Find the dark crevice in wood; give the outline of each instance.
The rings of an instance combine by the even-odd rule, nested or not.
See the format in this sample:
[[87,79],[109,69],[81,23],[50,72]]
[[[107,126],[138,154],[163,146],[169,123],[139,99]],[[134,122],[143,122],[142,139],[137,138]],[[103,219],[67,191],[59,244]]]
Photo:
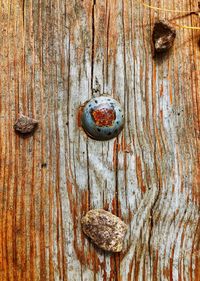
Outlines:
[[108,63],[109,57],[109,39],[110,23],[110,10],[109,8],[108,16],[107,31],[107,41],[106,56],[106,84],[108,84],[108,76],[109,76],[108,72],[109,68],[109,61]]
[[91,66],[91,92],[94,92],[92,91],[93,87],[94,69],[94,58],[95,42],[95,10],[96,0],[93,0],[92,13],[92,51]]
[[152,276],[152,272],[154,261],[152,260],[153,256],[153,251],[151,246],[151,242],[153,235],[153,229],[155,224],[154,221],[154,213],[156,205],[160,197],[161,184],[160,179],[158,173],[158,169],[156,155],[157,155],[156,151],[156,141],[155,139],[154,150],[154,154],[155,168],[158,185],[157,187],[158,189],[155,199],[150,209],[150,222],[149,231],[148,244],[148,248],[150,264],[150,276]]
[[[127,115],[126,112],[126,105],[128,105],[129,101],[129,88],[127,80],[127,74],[126,55],[126,41],[125,20],[124,1],[124,0],[122,2],[122,17],[123,35],[123,53],[124,71],[124,101],[123,99],[124,105],[124,114],[126,114],[125,117],[125,122],[129,123],[129,112],[127,109]],[[127,193],[127,171],[126,166],[127,156],[125,153],[124,161],[124,165],[125,189],[126,195]],[[124,143],[127,143],[126,137],[129,137],[126,135],[126,131],[124,128],[124,137],[123,139]],[[130,133],[129,136],[130,138]],[[127,202],[126,203],[127,205]]]
[[26,0],[23,0],[22,6],[23,18],[23,28],[25,24],[25,4]]
[[[94,71],[94,59],[95,41],[95,10],[96,0],[93,0],[92,11],[92,43],[91,66],[91,94],[93,94],[93,89]],[[91,205],[90,202],[91,201],[90,194],[91,196],[90,187],[90,176],[89,153],[89,148],[88,139],[86,145],[87,163],[87,173],[88,191],[88,208],[89,210]]]
[[[151,246],[151,241],[153,236],[154,220],[154,211],[157,201],[158,203],[159,195],[159,191],[156,196],[155,200],[150,210],[150,224],[149,229],[148,246],[149,257],[150,265],[150,276],[152,276],[152,272],[154,261],[152,260],[153,254],[153,252]],[[160,186],[159,189],[160,191]]]
[[86,147],[87,163],[87,174],[88,190],[88,208],[90,211],[91,203],[91,196],[90,181],[90,172],[89,157],[89,152],[88,145],[88,141],[87,139]]

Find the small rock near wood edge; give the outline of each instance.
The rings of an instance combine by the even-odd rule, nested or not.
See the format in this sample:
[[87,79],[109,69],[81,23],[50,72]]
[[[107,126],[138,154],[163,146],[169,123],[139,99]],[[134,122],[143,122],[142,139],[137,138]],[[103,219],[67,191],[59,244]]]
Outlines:
[[34,132],[37,127],[39,122],[36,120],[30,117],[26,116],[22,114],[21,113],[19,117],[16,121],[13,127],[14,127],[15,131],[20,133],[23,134],[30,134]]

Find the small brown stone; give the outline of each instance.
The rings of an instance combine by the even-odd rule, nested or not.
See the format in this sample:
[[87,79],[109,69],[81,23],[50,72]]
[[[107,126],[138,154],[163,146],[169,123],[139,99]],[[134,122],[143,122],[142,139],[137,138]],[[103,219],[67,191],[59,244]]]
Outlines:
[[164,52],[170,49],[173,45],[176,35],[176,31],[174,27],[166,20],[160,20],[155,23],[153,31],[153,40],[154,44],[155,52],[158,53]]
[[38,121],[32,118],[25,116],[21,114],[20,117],[19,117],[14,125],[14,127],[15,131],[16,131],[22,134],[29,134],[33,132],[36,128],[38,125]]
[[114,252],[120,252],[122,249],[124,237],[127,230],[127,226],[121,219],[114,215],[109,212],[102,209],[95,209],[97,210],[92,210],[88,212],[87,213],[81,220],[82,228],[84,232],[96,245],[104,250]]

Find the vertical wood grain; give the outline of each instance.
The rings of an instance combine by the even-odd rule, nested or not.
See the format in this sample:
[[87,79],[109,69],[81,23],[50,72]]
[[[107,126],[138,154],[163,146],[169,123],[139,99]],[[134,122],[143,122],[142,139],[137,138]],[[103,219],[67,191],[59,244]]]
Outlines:
[[[153,58],[151,39],[153,24],[157,18],[175,19],[176,14],[146,9],[137,0],[55,0],[0,0],[0,186],[0,281],[7,281],[58,281],[128,281],[147,280],[200,281],[199,261],[200,221],[199,206],[200,202],[199,187],[199,81],[200,65],[199,32],[178,28],[174,49],[163,57]],[[125,129],[118,138],[107,142],[94,141],[88,138],[80,127],[79,109],[83,103],[92,97],[105,93],[111,95],[123,105],[125,112]],[[91,244],[82,233],[79,220],[90,208],[103,208],[121,217],[129,226],[122,253],[114,255],[105,253]],[[13,132],[13,124],[19,112],[32,116],[40,121],[40,127],[31,138],[23,138]],[[154,0],[147,3],[155,6],[166,7],[171,9],[196,10],[196,1],[162,1]],[[181,18],[175,22],[184,25],[199,26],[199,18],[194,15]]]

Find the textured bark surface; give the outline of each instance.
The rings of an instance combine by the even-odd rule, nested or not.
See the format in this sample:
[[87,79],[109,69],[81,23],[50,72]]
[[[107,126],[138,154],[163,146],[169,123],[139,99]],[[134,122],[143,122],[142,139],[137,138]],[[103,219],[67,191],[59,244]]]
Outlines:
[[[178,24],[199,26],[199,18],[195,15],[181,18],[178,14],[151,11],[132,0],[0,0],[0,165],[0,281],[52,281],[56,280],[73,281],[129,281],[146,280],[165,281],[200,280],[199,258],[200,228],[199,209],[200,203],[199,184],[199,95],[200,51],[199,46],[200,32],[183,29],[178,29],[174,47],[165,56],[153,59],[152,46],[152,30],[156,19],[162,17],[169,19],[179,17]],[[98,96],[100,92],[108,93],[123,104],[125,115],[125,129],[117,139],[102,143],[88,138],[80,127],[79,106],[94,95]],[[95,208],[102,208],[110,211],[120,217],[128,226],[123,253],[111,255],[103,253],[88,242],[81,230],[80,218],[89,210]],[[40,122],[39,128],[31,138],[20,138],[12,129],[19,112],[32,117]],[[167,1],[154,0],[147,3],[173,9],[196,10],[197,2],[193,0]]]

